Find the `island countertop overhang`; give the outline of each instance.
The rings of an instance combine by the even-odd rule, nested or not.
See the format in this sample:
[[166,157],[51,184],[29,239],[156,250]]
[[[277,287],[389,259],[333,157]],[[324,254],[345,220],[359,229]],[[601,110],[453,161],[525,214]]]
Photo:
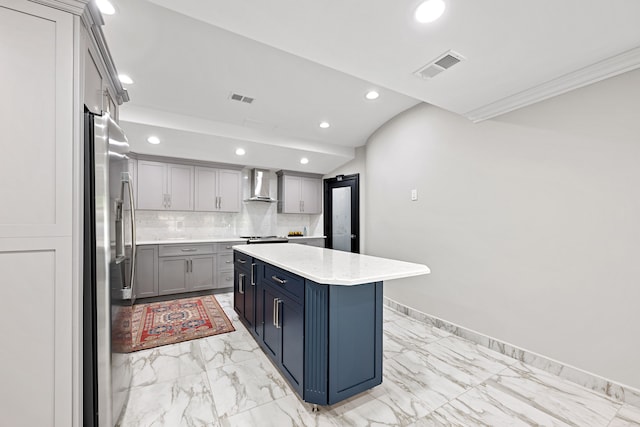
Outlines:
[[426,265],[394,260],[390,259],[302,245],[287,245],[275,243],[273,244],[247,245],[239,245],[232,248],[237,251],[288,271],[292,273],[320,284],[349,286],[416,276],[430,273],[430,269]]

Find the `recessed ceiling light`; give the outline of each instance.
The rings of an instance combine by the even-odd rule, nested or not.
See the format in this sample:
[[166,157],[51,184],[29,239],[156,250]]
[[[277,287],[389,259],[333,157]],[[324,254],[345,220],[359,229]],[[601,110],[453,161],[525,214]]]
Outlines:
[[379,93],[377,91],[373,90],[370,91],[366,93],[368,94],[365,95],[366,99],[370,100],[374,100],[378,98],[379,97]]
[[300,163],[303,164],[307,164],[309,163],[309,159],[305,157],[303,157],[302,159],[301,157]]
[[330,127],[330,124],[328,122],[324,121],[319,124],[319,127],[325,129]]
[[440,17],[443,13],[446,6],[444,0],[427,0],[418,7],[415,12],[415,17],[418,22],[423,23],[429,23],[434,21]]
[[246,151],[242,148],[238,148],[237,150],[236,148],[235,154],[239,156],[242,156],[246,154]]
[[115,14],[115,9],[112,3],[108,0],[96,0],[96,3],[101,13],[107,15],[111,15]]
[[158,137],[154,136],[151,136],[147,138],[147,141],[148,143],[156,145],[160,143],[160,139]]
[[128,75],[124,74],[119,74],[118,77],[121,83],[126,84],[133,84],[133,80]]

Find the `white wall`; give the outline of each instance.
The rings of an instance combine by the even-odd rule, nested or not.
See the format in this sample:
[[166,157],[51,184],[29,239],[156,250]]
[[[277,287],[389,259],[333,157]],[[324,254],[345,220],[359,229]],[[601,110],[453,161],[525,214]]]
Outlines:
[[355,149],[355,158],[338,168],[330,172],[324,176],[325,179],[329,178],[333,178],[340,174],[344,175],[359,174],[359,193],[360,201],[359,205],[360,217],[360,253],[365,254],[366,234],[366,224],[365,226],[366,215],[366,146],[362,146]]
[[[385,282],[385,295],[402,303],[460,325],[622,383],[640,388],[640,283],[640,71],[634,71],[478,124],[424,103],[392,119],[370,138],[366,150],[367,253],[426,264],[433,270],[429,276]],[[418,189],[419,201],[410,201],[410,189]]]

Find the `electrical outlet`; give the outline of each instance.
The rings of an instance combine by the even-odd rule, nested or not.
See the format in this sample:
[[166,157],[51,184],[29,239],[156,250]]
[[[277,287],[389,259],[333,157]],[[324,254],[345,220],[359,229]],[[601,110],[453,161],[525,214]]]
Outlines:
[[417,189],[412,189],[411,192],[411,200],[413,201],[417,201],[418,199]]

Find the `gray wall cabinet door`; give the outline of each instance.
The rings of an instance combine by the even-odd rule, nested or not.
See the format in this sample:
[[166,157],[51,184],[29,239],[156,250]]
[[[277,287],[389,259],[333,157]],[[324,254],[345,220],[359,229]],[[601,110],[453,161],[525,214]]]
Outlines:
[[187,277],[189,266],[188,258],[183,257],[159,258],[159,295],[164,295],[185,292],[187,291]]
[[240,212],[241,202],[241,180],[242,180],[240,171],[232,170],[227,170],[221,169],[219,172],[218,186],[219,206],[219,210],[222,212]]
[[306,178],[301,178],[301,195],[300,197],[302,201],[302,213],[311,214],[319,214],[322,210],[321,206],[322,182],[320,179]]
[[167,184],[169,199],[168,210],[177,210],[181,211],[194,209],[194,167],[185,165],[173,164],[167,164]]
[[136,298],[143,298],[157,296],[159,291],[158,286],[158,281],[157,246],[138,246],[137,250],[136,271],[134,290]]
[[301,178],[293,176],[284,176],[284,184],[283,188],[284,192],[283,196],[283,213],[301,213],[302,207],[300,195],[301,189]]
[[190,263],[188,277],[188,287],[190,291],[213,289],[214,285],[216,257],[215,255],[207,255],[205,256],[191,257],[189,260]]
[[240,212],[241,204],[241,182],[242,180],[240,171],[202,167],[195,167],[195,211]]
[[138,199],[137,201],[138,209],[157,210],[165,210],[167,207],[167,191],[166,187],[167,179],[167,171],[166,164],[155,162],[139,160],[138,163]]
[[195,211],[217,211],[217,196],[216,191],[218,179],[218,174],[216,169],[203,167],[195,167]]

